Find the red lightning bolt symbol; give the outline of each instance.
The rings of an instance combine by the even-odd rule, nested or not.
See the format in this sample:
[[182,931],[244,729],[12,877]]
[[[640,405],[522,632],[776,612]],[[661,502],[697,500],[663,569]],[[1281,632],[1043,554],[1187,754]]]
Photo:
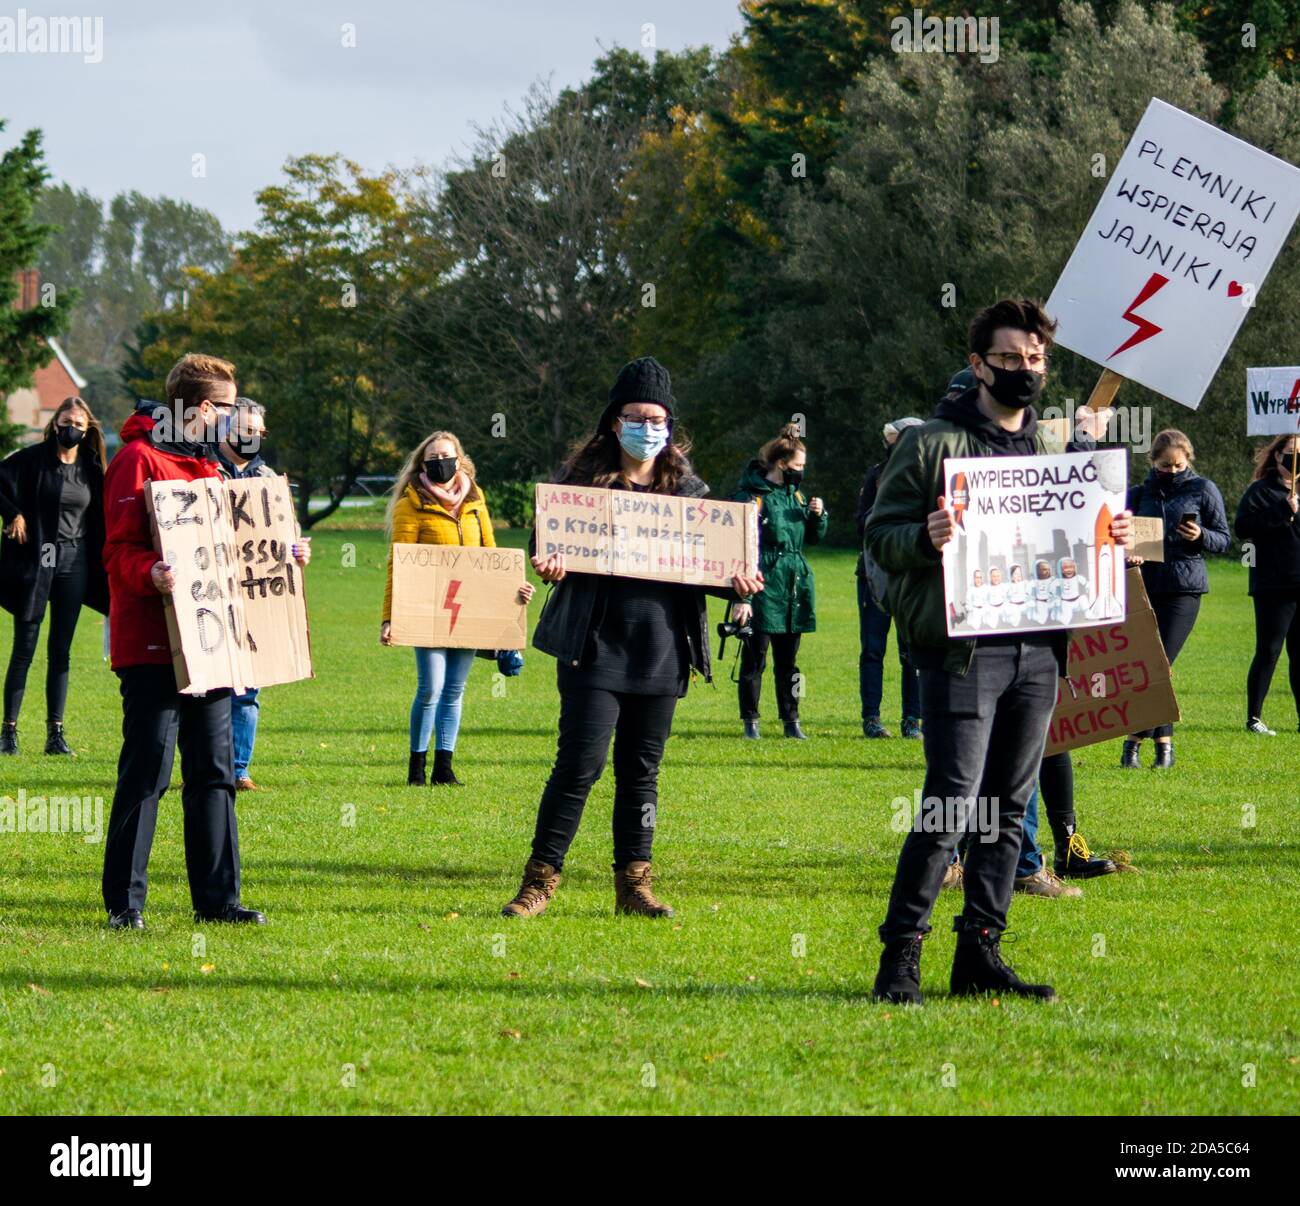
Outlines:
[[454,580],[449,582],[447,592],[444,600],[443,607],[451,612],[451,621],[449,629],[449,633],[453,631],[462,605],[454,601],[462,581]]
[[[1296,405],[1298,397],[1300,399],[1300,378],[1296,378],[1288,403],[1288,412],[1294,412],[1300,408]],[[1300,419],[1298,419],[1298,425],[1300,425]]]
[[1161,332],[1163,328],[1135,313],[1136,308],[1141,305],[1168,283],[1168,278],[1158,273],[1153,273],[1136,297],[1123,314],[1123,318],[1133,323],[1137,329],[1108,359]]

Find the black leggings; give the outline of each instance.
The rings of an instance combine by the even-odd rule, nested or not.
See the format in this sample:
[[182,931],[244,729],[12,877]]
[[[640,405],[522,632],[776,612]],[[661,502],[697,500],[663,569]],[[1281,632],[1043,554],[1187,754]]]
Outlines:
[[578,828],[589,792],[603,773],[612,736],[614,747],[615,792],[613,810],[614,866],[620,869],[632,860],[650,860],[656,821],[658,773],[678,697],[674,696],[632,694],[599,689],[562,689],[557,757],[540,803],[532,849],[533,858],[560,870]]
[[[1152,595],[1151,601],[1157,620],[1159,632],[1166,656],[1171,667],[1192,631],[1198,615],[1202,595],[1194,593],[1179,592]],[[1167,724],[1133,734],[1135,738],[1168,738],[1172,736],[1173,724]]]
[[1256,623],[1256,649],[1247,677],[1247,720],[1260,718],[1277,662],[1284,644],[1287,652],[1290,687],[1300,716],[1300,590],[1257,591],[1253,598]]
[[[70,649],[87,588],[88,574],[84,542],[61,543],[56,548],[56,564],[49,595],[50,626],[47,647],[46,702],[48,721],[62,722],[68,689]],[[5,723],[16,723],[19,717],[29,669],[36,650],[42,618],[28,621],[15,619],[13,647],[4,683],[3,713]]]
[[1043,758],[1039,770],[1039,789],[1040,797],[1053,837],[1056,853],[1063,856],[1069,844],[1069,838],[1076,825],[1076,817],[1074,807],[1074,780],[1071,753],[1067,750]]
[[758,719],[762,680],[766,666],[768,649],[770,645],[774,661],[774,677],[778,716],[784,722],[797,721],[799,707],[795,684],[800,672],[796,663],[801,637],[801,633],[769,633],[757,631],[742,643],[741,666],[738,691],[741,719]]

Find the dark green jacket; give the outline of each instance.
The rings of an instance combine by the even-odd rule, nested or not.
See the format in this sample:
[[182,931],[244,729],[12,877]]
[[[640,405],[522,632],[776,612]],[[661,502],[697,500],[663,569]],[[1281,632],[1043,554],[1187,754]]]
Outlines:
[[743,472],[734,501],[759,501],[760,569],[764,577],[764,589],[752,599],[754,630],[768,633],[801,633],[815,631],[814,576],[803,554],[804,544],[816,544],[824,537],[830,520],[825,510],[819,515],[813,515],[802,492],[792,486],[777,485],[767,479],[762,464],[754,459]]
[[[955,408],[973,407],[975,391],[970,391],[948,407],[941,403],[938,417],[919,427],[907,428],[897,442],[880,479],[877,497],[864,532],[864,550],[892,575],[887,600],[898,627],[898,638],[913,654],[917,665],[930,663],[962,676],[969,670],[975,646],[972,639],[950,639],[947,634],[941,555],[929,539],[926,522],[944,491],[944,458],[994,455],[995,449],[979,437],[978,431],[950,417]],[[1065,451],[1055,434],[1038,424],[1034,416],[1032,438],[1037,453],[1059,453]],[[1068,634],[1059,633],[1058,659],[1063,673]]]

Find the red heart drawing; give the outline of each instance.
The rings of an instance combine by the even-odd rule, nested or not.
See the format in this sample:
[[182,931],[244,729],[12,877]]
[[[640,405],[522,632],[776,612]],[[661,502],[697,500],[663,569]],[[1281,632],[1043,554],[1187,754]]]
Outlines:
[[1233,279],[1228,285],[1227,292],[1229,297],[1236,297],[1244,292],[1243,286]]

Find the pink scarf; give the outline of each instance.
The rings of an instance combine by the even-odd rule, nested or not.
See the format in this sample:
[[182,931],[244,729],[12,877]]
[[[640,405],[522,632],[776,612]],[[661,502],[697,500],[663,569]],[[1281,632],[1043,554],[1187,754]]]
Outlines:
[[453,518],[458,518],[461,507],[469,491],[471,483],[467,474],[459,470],[446,485],[433,483],[422,468],[417,478],[422,490],[446,509]]

